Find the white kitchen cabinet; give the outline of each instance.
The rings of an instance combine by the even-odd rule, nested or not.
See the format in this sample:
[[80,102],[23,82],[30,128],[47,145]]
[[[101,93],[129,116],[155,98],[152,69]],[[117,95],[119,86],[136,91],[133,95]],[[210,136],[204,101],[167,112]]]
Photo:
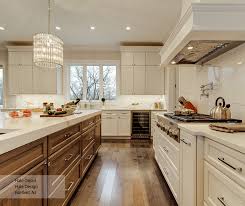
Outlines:
[[12,51],[8,53],[8,57],[9,65],[32,65],[33,59],[32,55],[32,51]]
[[33,89],[35,94],[61,94],[62,92],[62,83],[58,80],[62,78],[62,70],[58,69],[54,69],[40,68],[34,66],[33,69]]
[[205,181],[204,197],[205,201],[208,206],[244,206],[245,204],[245,188],[242,187],[234,182],[228,177],[207,162],[205,160],[204,169],[204,183]]
[[23,94],[30,94],[33,92],[32,79],[32,66],[24,65],[9,65],[8,70],[8,90],[10,95]]
[[23,94],[32,94],[33,92],[33,71],[32,66],[26,66],[24,65],[20,67],[20,74],[19,78],[20,84],[20,93]]
[[13,47],[9,46],[8,49],[8,80],[7,78],[8,84],[8,91],[9,95],[28,94],[62,94],[62,80],[63,82],[62,75],[63,77],[62,69],[54,69],[38,68],[33,65],[33,53],[31,47]]
[[161,62],[161,57],[159,52],[146,52],[146,66],[159,66]]
[[197,188],[196,183],[197,167],[196,160],[197,156],[196,145],[196,137],[182,131],[181,130],[180,137],[180,205],[183,206],[196,206],[196,202]]
[[133,66],[134,64],[134,54],[131,52],[122,52],[121,55],[121,65],[124,66]]
[[146,59],[145,58],[145,52],[122,52],[121,55],[121,65],[124,66],[144,66],[145,64]]
[[118,114],[118,136],[131,136],[131,119],[130,112],[122,112]]
[[146,69],[146,79],[145,94],[150,95],[155,95],[164,94],[164,69],[159,66],[147,66]]
[[134,70],[133,66],[122,66],[121,69],[121,94],[124,95],[132,95],[134,92]]
[[111,138],[116,139],[125,137],[127,138],[131,136],[131,112],[129,111],[105,111],[103,112],[102,113],[102,137],[105,138]]
[[112,136],[116,137],[118,133],[117,130],[117,116],[115,115],[108,115],[106,116],[102,116],[102,136]]
[[146,62],[145,57],[145,52],[135,52],[133,53],[134,59],[134,66],[145,66],[145,60]]
[[145,77],[146,79],[145,74],[146,74],[145,70],[145,66],[136,66],[134,67],[134,71],[133,78],[134,76],[133,84],[134,92],[132,93],[139,95],[144,95],[145,93]]
[[161,64],[159,52],[161,47],[140,47],[121,47],[121,80],[120,84],[121,88],[121,95],[160,95],[164,94],[164,70],[159,68],[160,62]]

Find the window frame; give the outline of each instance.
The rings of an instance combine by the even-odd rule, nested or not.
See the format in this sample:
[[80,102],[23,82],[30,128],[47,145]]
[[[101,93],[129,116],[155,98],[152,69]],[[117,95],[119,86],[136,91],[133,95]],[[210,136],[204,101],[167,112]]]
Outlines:
[[[73,100],[71,99],[70,90],[70,67],[73,66],[83,66],[83,73],[85,84],[83,88],[84,95],[84,99],[83,99],[80,101],[86,102],[90,101],[87,99],[87,66],[99,66],[100,74],[99,79],[100,77],[100,85],[99,89],[100,91],[99,100],[90,100],[92,102],[100,102],[100,101],[102,97],[104,88],[103,81],[103,66],[116,66],[116,99],[120,94],[120,61],[118,60],[82,60],[76,61],[72,60],[74,61],[68,61],[74,63],[68,63],[65,65],[67,72],[66,70],[67,75],[66,81],[67,82],[65,88],[67,100]],[[116,101],[114,100],[106,100],[109,101]]]

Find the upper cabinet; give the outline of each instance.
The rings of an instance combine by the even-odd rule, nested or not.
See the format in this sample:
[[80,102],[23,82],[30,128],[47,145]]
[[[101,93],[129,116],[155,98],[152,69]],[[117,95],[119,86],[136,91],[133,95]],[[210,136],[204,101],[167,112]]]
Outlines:
[[8,56],[8,79],[7,77],[8,85],[8,91],[9,95],[28,94],[62,94],[62,69],[52,69],[38,68],[33,65],[33,53],[31,47],[25,48],[27,47],[15,48],[9,47]]
[[164,69],[160,67],[160,56],[159,52],[162,47],[143,47],[139,46],[135,47],[127,47],[123,46],[121,49],[121,95],[127,95],[131,94],[136,95],[164,95]]
[[124,66],[143,66],[145,65],[146,57],[146,53],[144,52],[122,52],[121,55],[121,65]]

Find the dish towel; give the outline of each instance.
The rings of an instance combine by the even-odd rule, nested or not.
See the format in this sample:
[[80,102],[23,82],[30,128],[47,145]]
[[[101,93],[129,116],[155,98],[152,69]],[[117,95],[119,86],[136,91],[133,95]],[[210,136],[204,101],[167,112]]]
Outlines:
[[241,132],[245,132],[245,123],[214,123],[209,125],[210,129],[217,131],[230,133]]

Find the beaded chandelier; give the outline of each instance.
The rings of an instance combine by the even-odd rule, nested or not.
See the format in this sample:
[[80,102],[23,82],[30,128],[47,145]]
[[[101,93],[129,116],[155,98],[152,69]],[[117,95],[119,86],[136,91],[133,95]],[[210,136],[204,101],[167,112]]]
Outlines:
[[62,68],[63,66],[63,41],[58,37],[52,34],[51,33],[51,0],[49,0],[48,15],[48,33],[39,33],[34,35],[33,38],[33,60],[34,64],[38,67],[45,68]]

